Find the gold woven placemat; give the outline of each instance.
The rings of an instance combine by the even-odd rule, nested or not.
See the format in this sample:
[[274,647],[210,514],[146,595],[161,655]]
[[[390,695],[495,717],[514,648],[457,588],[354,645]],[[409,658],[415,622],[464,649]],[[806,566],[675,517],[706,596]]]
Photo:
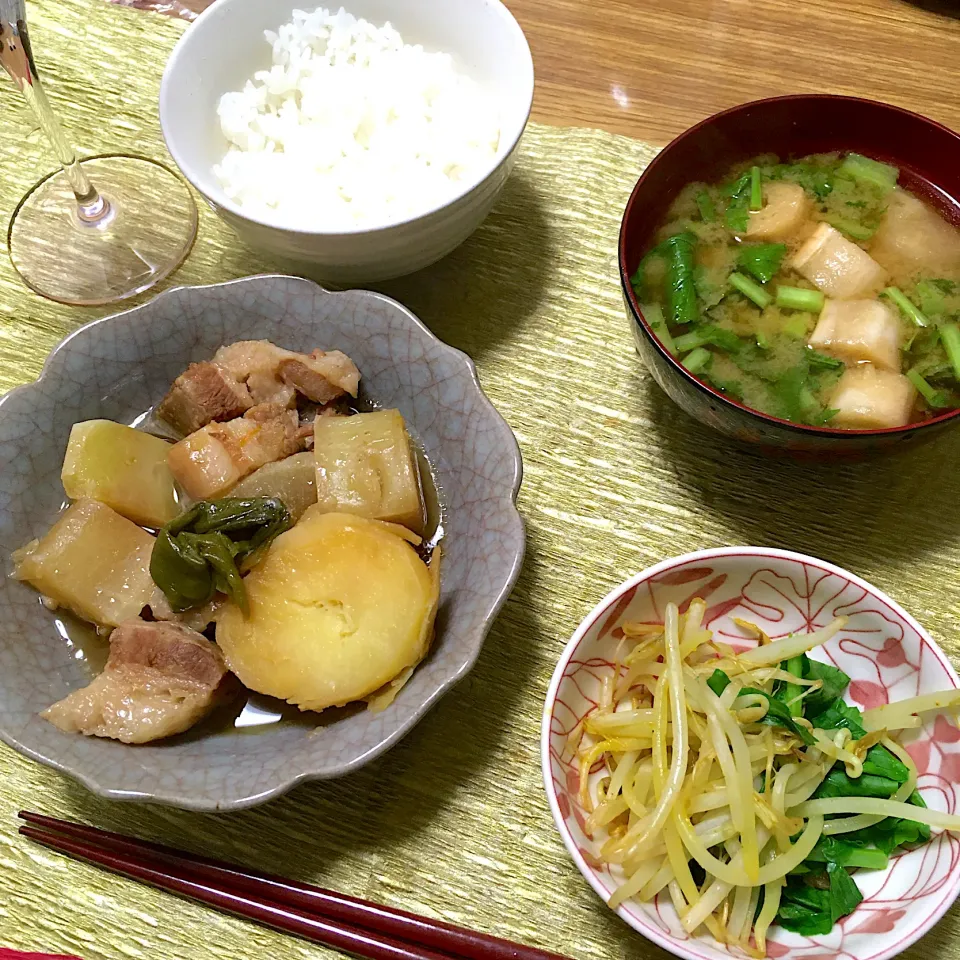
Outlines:
[[[658,391],[637,360],[622,310],[615,268],[617,224],[629,190],[654,148],[604,133],[531,126],[500,207],[462,249],[426,273],[383,287],[418,313],[444,339],[472,354],[486,389],[518,435],[526,465],[520,506],[528,524],[529,548],[523,573],[473,672],[397,749],[343,781],[309,785],[257,810],[231,815],[203,815],[99,801],[80,787],[0,746],[0,946],[73,952],[89,960],[230,960],[320,957],[327,951],[200,908],[44,851],[17,838],[15,813],[21,806],[165,840],[584,958],[667,956],[611,915],[580,878],[553,828],[539,777],[538,736],[542,698],[561,646],[595,602],[624,577],[663,558],[697,548],[735,544],[775,545],[814,553],[870,579],[905,604],[955,657],[960,650],[953,629],[960,608],[958,434],[904,456],[845,468],[782,463],[739,450],[686,418]],[[52,98],[84,151],[136,150],[165,160],[155,116],[162,63],[186,24],[83,0],[39,0],[29,6],[33,40]],[[48,352],[65,333],[103,312],[64,308],[34,297],[19,284],[5,256],[0,261],[0,389],[34,378]],[[0,84],[0,211],[4,218],[51,161],[12,85]],[[284,267],[244,249],[208,210],[201,207],[200,240],[173,283],[213,282]],[[960,957],[960,917],[955,910],[909,956]]]

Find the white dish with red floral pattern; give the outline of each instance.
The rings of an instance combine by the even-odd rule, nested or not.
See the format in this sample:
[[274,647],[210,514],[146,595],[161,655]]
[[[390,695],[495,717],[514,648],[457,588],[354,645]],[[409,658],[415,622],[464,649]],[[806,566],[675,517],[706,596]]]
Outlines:
[[[852,679],[845,699],[864,709],[934,691],[960,687],[960,680],[944,653],[916,621],[881,591],[842,569],[811,557],[774,549],[741,547],[700,551],[668,560],[634,576],[611,592],[582,623],[563,652],[548,690],[542,724],[542,763],[545,788],[557,827],[576,865],[605,903],[624,877],[612,873],[598,858],[602,837],[590,838],[583,831],[584,815],[577,801],[579,770],[569,733],[596,705],[604,672],[612,670],[624,621],[662,623],[665,604],[673,600],[683,609],[693,597],[702,597],[708,606],[705,622],[717,637],[741,649],[754,644],[732,619],[752,621],[773,638],[819,629],[841,615],[849,618],[844,630],[811,655],[842,668]],[[960,837],[936,831],[930,843],[893,857],[886,871],[857,871],[857,883],[865,898],[853,913],[839,921],[828,936],[805,937],[773,926],[767,943],[768,957],[799,960],[885,960],[903,951],[936,924],[960,892]],[[919,769],[918,787],[928,807],[955,813],[960,811],[960,729],[947,717],[930,715],[925,725],[901,738]],[[649,903],[628,901],[615,911],[633,928],[662,947],[688,960],[729,960],[731,953],[705,933],[693,937],[685,933],[666,894]]]

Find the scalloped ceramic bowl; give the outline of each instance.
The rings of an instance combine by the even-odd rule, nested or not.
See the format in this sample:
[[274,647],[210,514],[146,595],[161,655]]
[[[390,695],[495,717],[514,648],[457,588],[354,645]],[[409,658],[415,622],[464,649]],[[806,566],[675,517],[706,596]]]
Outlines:
[[[598,855],[602,839],[585,836],[583,812],[578,805],[578,770],[567,739],[572,728],[595,708],[603,673],[611,669],[625,620],[661,623],[666,602],[682,605],[698,595],[708,602],[707,625],[728,643],[742,647],[753,645],[733,623],[734,616],[754,622],[774,638],[817,629],[841,614],[850,618],[844,630],[811,655],[840,667],[853,678],[846,697],[862,709],[940,689],[960,687],[960,681],[945,655],[914,619],[882,592],[844,570],[811,557],[773,549],[738,547],[703,551],[673,558],[638,574],[612,591],[584,620],[563,652],[549,687],[542,724],[542,763],[545,788],[557,827],[578,868],[604,902],[624,878],[601,865]],[[774,927],[768,942],[768,956],[807,960],[884,960],[899,953],[933,927],[960,893],[960,838],[942,832],[928,844],[894,858],[885,871],[858,871],[857,879],[865,900],[826,936],[805,937]],[[918,786],[929,807],[956,813],[960,807],[960,730],[941,716],[903,739],[920,772]],[[649,903],[627,902],[616,911],[630,926],[660,946],[687,960],[729,960],[732,955],[706,935],[690,937],[683,932],[668,895]]]
[[337,348],[352,356],[362,373],[361,395],[378,405],[399,408],[431,464],[442,509],[444,560],[440,611],[434,648],[390,707],[380,713],[356,712],[319,724],[281,723],[250,733],[229,725],[139,747],[63,733],[39,717],[39,711],[90,680],[91,671],[59,633],[57,616],[43,607],[34,589],[4,576],[0,584],[0,737],[15,749],[72,776],[103,797],[161,802],[195,810],[239,809],[277,796],[303,780],[338,777],[359,768],[395,744],[475,663],[488,630],[517,578],[524,550],[524,529],[515,504],[523,467],[514,434],[482,392],[471,359],[435,337],[412,313],[390,298],[371,292],[328,293],[307,279],[265,275],[213,286],[175,289],[136,309],[91,323],[67,338],[50,356],[38,381],[8,393],[0,402],[0,550],[5,574],[11,570],[10,552],[47,530],[64,500],[59,474],[70,428],[75,421],[103,417],[131,423],[162,398],[172,381],[190,362],[209,358],[219,345],[243,339],[269,339],[289,349]]

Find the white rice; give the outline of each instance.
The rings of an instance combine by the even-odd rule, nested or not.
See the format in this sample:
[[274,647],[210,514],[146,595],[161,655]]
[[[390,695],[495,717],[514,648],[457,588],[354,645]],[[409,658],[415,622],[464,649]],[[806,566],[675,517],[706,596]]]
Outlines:
[[475,81],[457,71],[450,54],[426,52],[420,45],[406,45],[390,23],[378,27],[341,10],[335,14],[321,8],[312,12],[294,11],[293,21],[265,35],[273,50],[273,67],[255,74],[242,91],[223,94],[217,112],[229,149],[214,171],[228,196],[249,213],[273,223],[312,230],[335,231],[377,226],[419,214],[459,193],[465,182],[478,177],[496,155],[499,139],[499,119],[494,101]]

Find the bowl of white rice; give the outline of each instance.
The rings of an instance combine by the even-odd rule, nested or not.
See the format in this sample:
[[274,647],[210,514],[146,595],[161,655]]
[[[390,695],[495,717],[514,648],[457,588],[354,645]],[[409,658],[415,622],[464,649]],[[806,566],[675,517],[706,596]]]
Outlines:
[[310,264],[322,278],[338,284],[371,282],[408,274],[440,259],[465,240],[488,214],[507,179],[533,100],[533,67],[529,47],[516,20],[499,0],[350,0],[349,6],[296,7],[291,0],[218,0],[183,34],[166,67],[160,93],[160,122],[169,151],[186,177],[247,244],[268,254]]

